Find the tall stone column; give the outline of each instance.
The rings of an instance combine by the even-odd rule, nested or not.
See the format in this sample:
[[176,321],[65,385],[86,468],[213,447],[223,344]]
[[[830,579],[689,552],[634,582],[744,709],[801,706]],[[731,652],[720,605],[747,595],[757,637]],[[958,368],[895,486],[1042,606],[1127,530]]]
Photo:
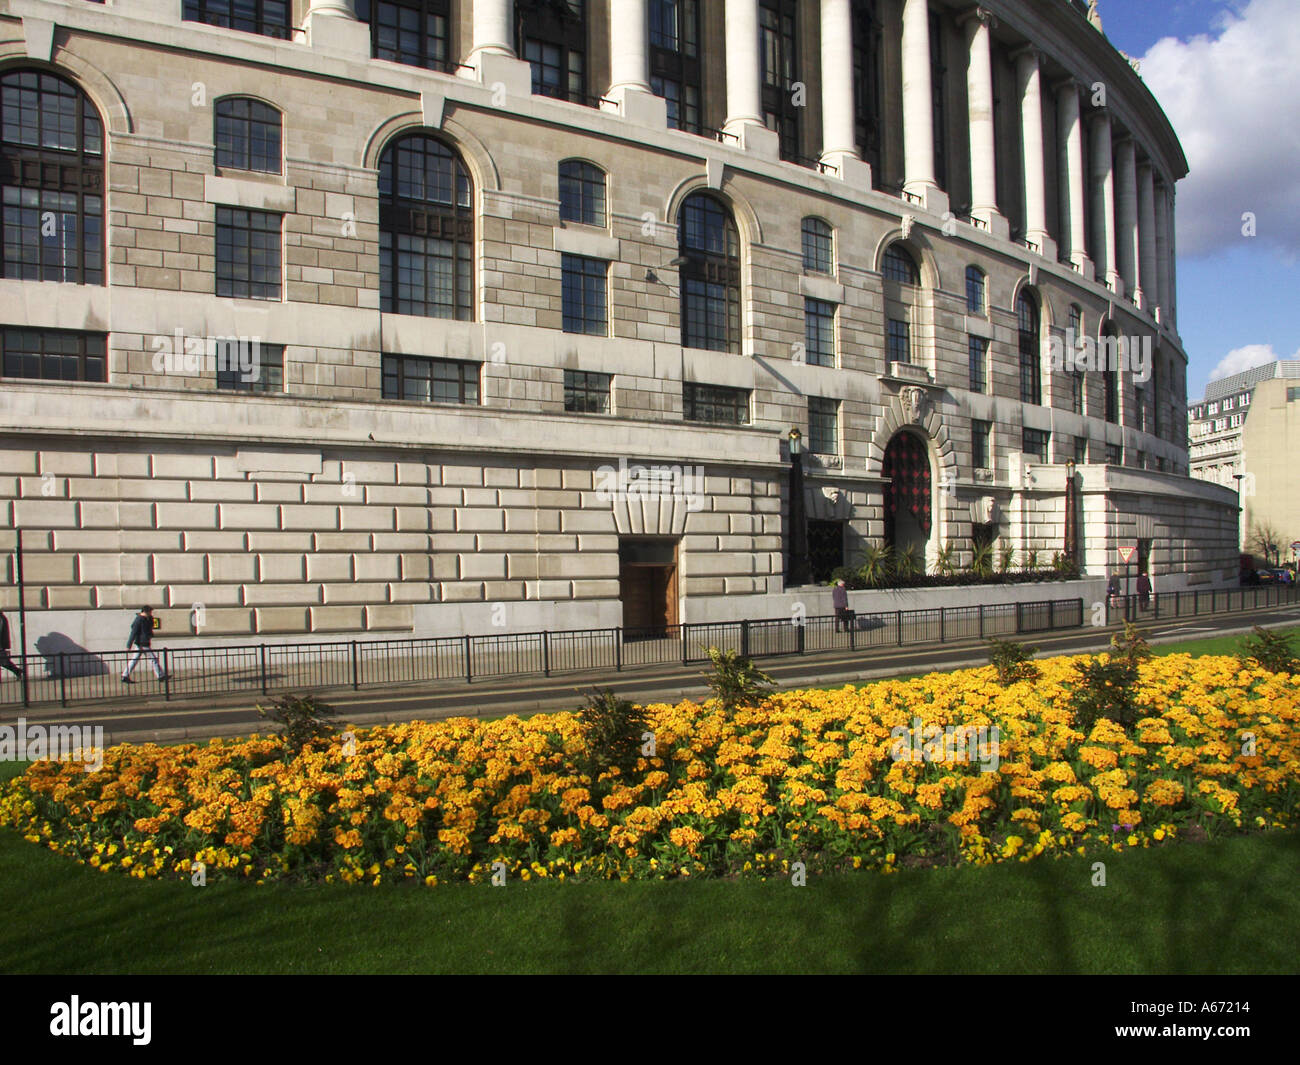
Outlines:
[[763,126],[760,79],[758,0],[725,0],[725,20],[727,131],[742,134],[746,126]]
[[353,0],[312,0],[304,18],[303,29],[307,42],[313,49],[363,58],[370,57],[370,27],[358,21]]
[[997,203],[996,156],[990,28],[994,21],[992,15],[982,8],[976,8],[966,18],[964,23],[969,53],[967,81],[969,146],[971,167],[971,214],[994,227],[994,218],[1000,216]]
[[1116,168],[1115,179],[1116,189],[1118,270],[1135,303],[1141,303],[1138,274],[1139,245],[1136,160],[1135,147],[1131,137],[1126,137],[1116,145]]
[[1167,192],[1169,248],[1167,264],[1169,277],[1169,306],[1171,327],[1176,331],[1178,301],[1177,282],[1177,247],[1176,224],[1176,186],[1170,186]]
[[484,86],[504,87],[508,98],[518,96],[530,96],[532,91],[531,69],[528,63],[516,57],[513,42],[514,0],[473,0],[472,47],[466,62],[466,67],[459,72],[464,76],[481,82]]
[[652,94],[649,81],[647,0],[610,0],[609,36],[611,73],[611,83],[606,96],[624,116],[640,124],[667,128],[667,103]]
[[473,43],[468,62],[473,66],[483,53],[515,58],[513,43],[513,0],[473,0]]
[[1169,325],[1171,316],[1170,293],[1170,277],[1169,264],[1171,255],[1169,233],[1168,197],[1166,185],[1161,184],[1155,188],[1155,241],[1157,292],[1159,315],[1162,324]]
[[856,138],[852,36],[851,0],[821,0],[820,9],[821,84],[822,92],[822,162],[838,167],[844,159],[861,160]]
[[1025,48],[1017,54],[1017,73],[1020,103],[1023,153],[1026,236],[1028,241],[1038,245],[1043,255],[1048,255],[1047,248],[1050,237],[1047,231],[1046,198],[1041,88],[1038,54],[1033,48]]
[[1071,79],[1057,86],[1058,124],[1061,144],[1060,177],[1064,239],[1070,262],[1086,275],[1091,273],[1091,263],[1088,257],[1085,223],[1085,176],[1083,170],[1083,131],[1080,113],[1078,85]]
[[1115,219],[1115,197],[1111,127],[1109,115],[1102,112],[1093,121],[1091,163],[1094,191],[1093,215],[1094,223],[1094,254],[1098,276],[1104,277],[1107,286],[1116,292],[1121,283],[1118,270]]
[[902,16],[902,70],[905,191],[924,197],[937,188],[934,160],[933,106],[931,72],[931,49],[929,35],[929,12],[927,0],[904,0]]
[[1157,242],[1154,191],[1154,178],[1151,165],[1144,163],[1137,170],[1138,190],[1139,245],[1139,288],[1143,296],[1143,308],[1153,313],[1160,299],[1157,275]]

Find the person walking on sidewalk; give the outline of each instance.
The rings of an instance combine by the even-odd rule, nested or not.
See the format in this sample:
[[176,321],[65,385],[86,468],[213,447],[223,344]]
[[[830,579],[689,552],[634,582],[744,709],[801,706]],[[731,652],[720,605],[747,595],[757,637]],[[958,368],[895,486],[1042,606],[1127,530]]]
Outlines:
[[24,676],[23,670],[18,666],[14,664],[9,654],[11,643],[9,624],[4,614],[0,612],[0,666],[8,670],[20,679]]
[[848,631],[853,625],[853,615],[849,608],[849,603],[845,581],[841,578],[834,586],[832,594],[832,602],[836,617],[834,628],[835,632]]
[[156,655],[151,648],[153,625],[152,607],[145,605],[133,620],[128,639],[127,648],[128,653],[134,644],[135,654],[130,660],[121,678],[123,683],[132,683],[130,676],[142,656],[147,656],[159,681],[167,680]]

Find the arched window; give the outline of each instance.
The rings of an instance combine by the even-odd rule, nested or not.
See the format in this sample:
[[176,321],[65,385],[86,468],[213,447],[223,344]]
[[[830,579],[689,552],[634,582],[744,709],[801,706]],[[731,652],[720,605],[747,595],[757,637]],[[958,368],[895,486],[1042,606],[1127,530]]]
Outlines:
[[438,139],[419,133],[397,138],[386,147],[380,157],[379,199],[381,309],[386,312],[467,320],[473,317],[473,214],[470,176],[458,156]]
[[3,246],[3,278],[56,281],[98,285],[104,284],[104,143],[102,123],[92,103],[80,89],[63,77],[42,71],[16,70],[0,74],[0,240]]
[[696,192],[686,199],[678,214],[679,256],[685,260],[680,269],[681,287],[681,330],[683,346],[730,352],[740,352],[740,269],[738,232],[729,210],[714,197]]
[[516,0],[518,55],[530,63],[532,74],[532,93],[577,103],[588,103],[586,61],[587,39],[586,0]]
[[1020,292],[1017,303],[1021,402],[1041,405],[1042,399],[1040,332],[1040,316],[1038,304],[1029,292]]
[[592,164],[577,160],[564,160],[559,165],[560,220],[601,227],[606,226],[606,175],[602,170]]
[[907,249],[899,243],[894,243],[887,248],[883,256],[882,267],[883,277],[888,280],[913,285],[920,285],[920,272],[915,260]]
[[982,270],[973,265],[967,267],[965,276],[966,284],[966,307],[969,314],[981,316],[986,315],[987,307],[986,278]]
[[813,217],[805,217],[802,223],[802,250],[803,270],[808,273],[818,273],[831,274],[834,270],[833,247],[833,232],[831,226],[823,220]]
[[278,110],[258,100],[242,97],[228,97],[215,102],[214,114],[215,163],[217,167],[279,174],[282,169],[282,116]]

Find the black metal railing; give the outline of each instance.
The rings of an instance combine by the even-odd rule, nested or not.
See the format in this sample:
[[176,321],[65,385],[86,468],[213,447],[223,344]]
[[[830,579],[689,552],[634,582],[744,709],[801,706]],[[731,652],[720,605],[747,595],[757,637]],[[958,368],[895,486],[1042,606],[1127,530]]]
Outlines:
[[1096,605],[1073,599],[858,613],[847,616],[789,617],[670,625],[645,629],[613,628],[415,638],[160,648],[156,652],[163,676],[157,677],[148,658],[139,660],[127,689],[120,679],[134,651],[75,651],[27,655],[14,660],[27,672],[26,684],[0,672],[0,706],[54,703],[65,705],[133,694],[167,699],[245,693],[263,695],[292,689],[366,688],[435,683],[472,683],[487,678],[608,671],[706,663],[710,646],[763,658],[978,640],[990,637],[1075,629],[1101,621],[1177,618],[1300,604],[1300,588],[1281,586],[1114,596]]
[[1295,585],[1275,584],[1250,587],[1142,594],[1130,593],[1108,597],[1105,606],[1105,619],[1108,624],[1120,620],[1173,619],[1211,614],[1234,613],[1275,606],[1295,605],[1300,602],[1300,588]]

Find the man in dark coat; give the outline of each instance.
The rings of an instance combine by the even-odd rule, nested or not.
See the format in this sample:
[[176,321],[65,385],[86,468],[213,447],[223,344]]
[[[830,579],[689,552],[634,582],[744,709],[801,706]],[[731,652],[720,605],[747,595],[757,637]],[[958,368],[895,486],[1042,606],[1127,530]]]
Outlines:
[[853,624],[853,613],[849,610],[846,583],[840,578],[833,588],[832,601],[836,616],[834,628],[836,632],[847,631]]
[[9,654],[11,643],[9,624],[4,614],[0,612],[0,666],[8,670],[17,677],[22,678],[24,674],[22,669],[13,663]]
[[161,681],[166,679],[156,654],[151,650],[151,640],[153,628],[152,607],[145,605],[133,620],[128,639],[127,648],[128,653],[133,645],[136,649],[121,678],[123,683],[132,683],[130,676],[142,656],[148,657],[157,678]]
[[1150,597],[1152,590],[1152,584],[1150,578],[1146,572],[1141,572],[1137,578],[1136,587],[1138,593],[1140,609],[1145,611],[1150,609]]

